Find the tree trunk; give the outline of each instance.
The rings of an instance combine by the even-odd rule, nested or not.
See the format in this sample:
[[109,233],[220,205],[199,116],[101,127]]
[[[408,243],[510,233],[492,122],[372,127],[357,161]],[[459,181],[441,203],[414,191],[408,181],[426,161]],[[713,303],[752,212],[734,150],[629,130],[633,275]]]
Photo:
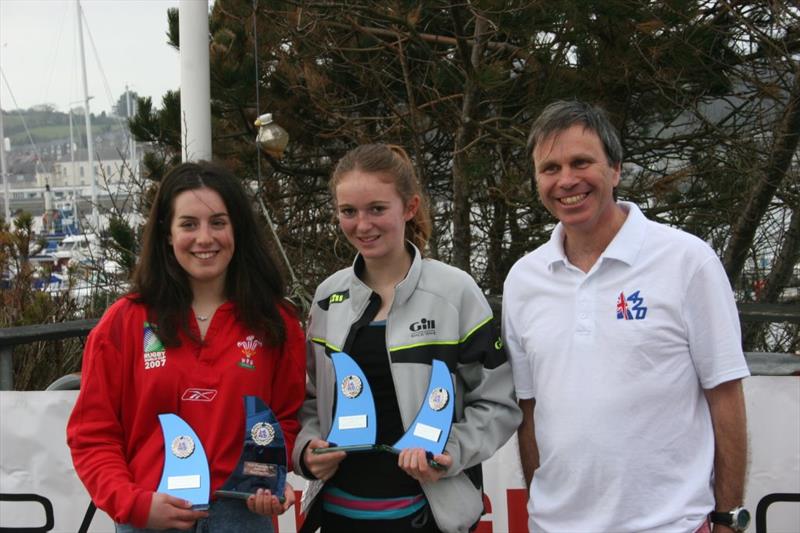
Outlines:
[[[796,199],[788,231],[784,234],[780,251],[766,280],[763,289],[757,295],[757,301],[765,303],[777,303],[782,292],[787,285],[793,273],[794,267],[800,260],[800,199]],[[766,325],[762,323],[755,323],[746,325],[743,345],[745,350],[752,351],[763,341]]]
[[[424,147],[424,128],[420,128],[419,121],[421,113],[416,101],[416,97],[407,58],[402,39],[398,38],[396,45],[397,54],[402,68],[403,80],[406,92],[409,109],[409,119],[411,127],[413,152],[416,163],[417,174],[423,191],[430,197],[429,190],[429,180],[427,174]],[[439,255],[438,244],[438,229],[436,225],[432,224],[430,237],[428,243],[428,255],[434,259],[438,259]],[[436,220],[436,205],[432,200],[429,205],[431,220]]]
[[724,253],[723,263],[731,284],[735,285],[743,269],[748,250],[752,244],[756,230],[779,186],[786,175],[800,139],[800,65],[795,65],[795,79],[781,123],[775,134],[772,151],[767,162],[762,176],[755,185],[744,209],[733,228],[731,239]]
[[469,145],[474,139],[477,129],[475,118],[479,96],[479,85],[476,79],[476,72],[479,67],[485,47],[487,21],[476,14],[473,44],[471,54],[467,55],[468,44],[466,43],[462,33],[464,26],[462,22],[461,8],[453,7],[452,12],[465,72],[465,83],[460,122],[455,139],[453,162],[453,257],[452,261],[455,266],[469,273],[470,269],[471,235],[470,213],[471,209],[470,195],[471,191],[469,169]]

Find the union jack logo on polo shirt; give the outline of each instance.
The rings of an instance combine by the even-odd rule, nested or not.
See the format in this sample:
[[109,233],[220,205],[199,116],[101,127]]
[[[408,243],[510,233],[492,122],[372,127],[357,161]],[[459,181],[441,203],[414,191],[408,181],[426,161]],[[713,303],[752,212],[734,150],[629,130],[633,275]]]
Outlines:
[[616,306],[617,320],[641,320],[645,319],[648,309],[644,304],[644,298],[640,295],[640,291],[636,290],[626,298],[624,292],[620,292]]

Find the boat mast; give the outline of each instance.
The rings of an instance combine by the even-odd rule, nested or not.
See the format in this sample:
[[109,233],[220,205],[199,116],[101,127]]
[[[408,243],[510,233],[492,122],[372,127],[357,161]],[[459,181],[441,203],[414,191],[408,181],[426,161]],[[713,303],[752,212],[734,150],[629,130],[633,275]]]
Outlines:
[[131,178],[135,181],[138,176],[138,166],[136,162],[135,141],[130,130],[130,121],[132,118],[132,110],[131,93],[127,84],[125,88],[126,92],[126,103],[128,123],[128,134],[129,146],[128,155]]
[[75,146],[73,134],[72,102],[69,103],[69,122],[70,144],[70,155],[73,192],[73,218],[75,227],[77,227],[77,223],[79,220],[79,198],[78,175],[75,158]]
[[94,166],[93,143],[92,137],[87,78],[84,53],[84,46],[82,28],[82,15],[81,11],[80,0],[75,0],[77,19],[80,56],[82,77],[86,132],[87,142],[87,158],[89,165],[89,170],[91,181],[92,225],[95,232],[99,231],[98,199],[97,198],[97,179]]
[[181,121],[182,161],[210,160],[212,156],[210,99],[210,83],[208,5],[208,0],[179,0],[180,59],[181,77],[180,97]]
[[3,183],[4,200],[5,208],[5,222],[10,225],[11,221],[10,216],[10,194],[8,180],[8,175],[6,163],[5,148],[5,141],[3,120],[2,111],[2,107],[0,104],[0,174],[2,175]]

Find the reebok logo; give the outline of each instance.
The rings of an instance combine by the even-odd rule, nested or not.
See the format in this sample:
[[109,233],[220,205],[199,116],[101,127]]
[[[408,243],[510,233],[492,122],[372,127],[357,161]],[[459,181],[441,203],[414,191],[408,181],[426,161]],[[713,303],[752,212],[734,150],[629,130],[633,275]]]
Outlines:
[[185,401],[192,401],[209,402],[213,400],[217,395],[217,391],[212,389],[208,389],[190,388],[185,391],[181,399]]
[[409,329],[412,333],[412,337],[426,336],[435,334],[435,321],[432,319],[428,319],[424,318],[419,321],[412,323],[409,327]]

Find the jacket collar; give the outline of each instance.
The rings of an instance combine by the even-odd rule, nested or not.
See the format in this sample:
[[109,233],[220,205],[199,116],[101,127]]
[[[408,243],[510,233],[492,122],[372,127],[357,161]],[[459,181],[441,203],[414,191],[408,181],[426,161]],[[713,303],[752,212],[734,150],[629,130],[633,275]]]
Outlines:
[[[418,285],[422,270],[422,258],[419,250],[411,241],[406,241],[407,250],[412,254],[412,263],[405,277],[395,288],[395,292],[393,305],[402,305],[409,299]],[[364,260],[361,254],[357,254],[352,266],[352,274],[350,286],[350,297],[358,302],[362,302],[368,299],[372,293],[372,289],[363,282],[360,277],[364,270],[365,266]]]

